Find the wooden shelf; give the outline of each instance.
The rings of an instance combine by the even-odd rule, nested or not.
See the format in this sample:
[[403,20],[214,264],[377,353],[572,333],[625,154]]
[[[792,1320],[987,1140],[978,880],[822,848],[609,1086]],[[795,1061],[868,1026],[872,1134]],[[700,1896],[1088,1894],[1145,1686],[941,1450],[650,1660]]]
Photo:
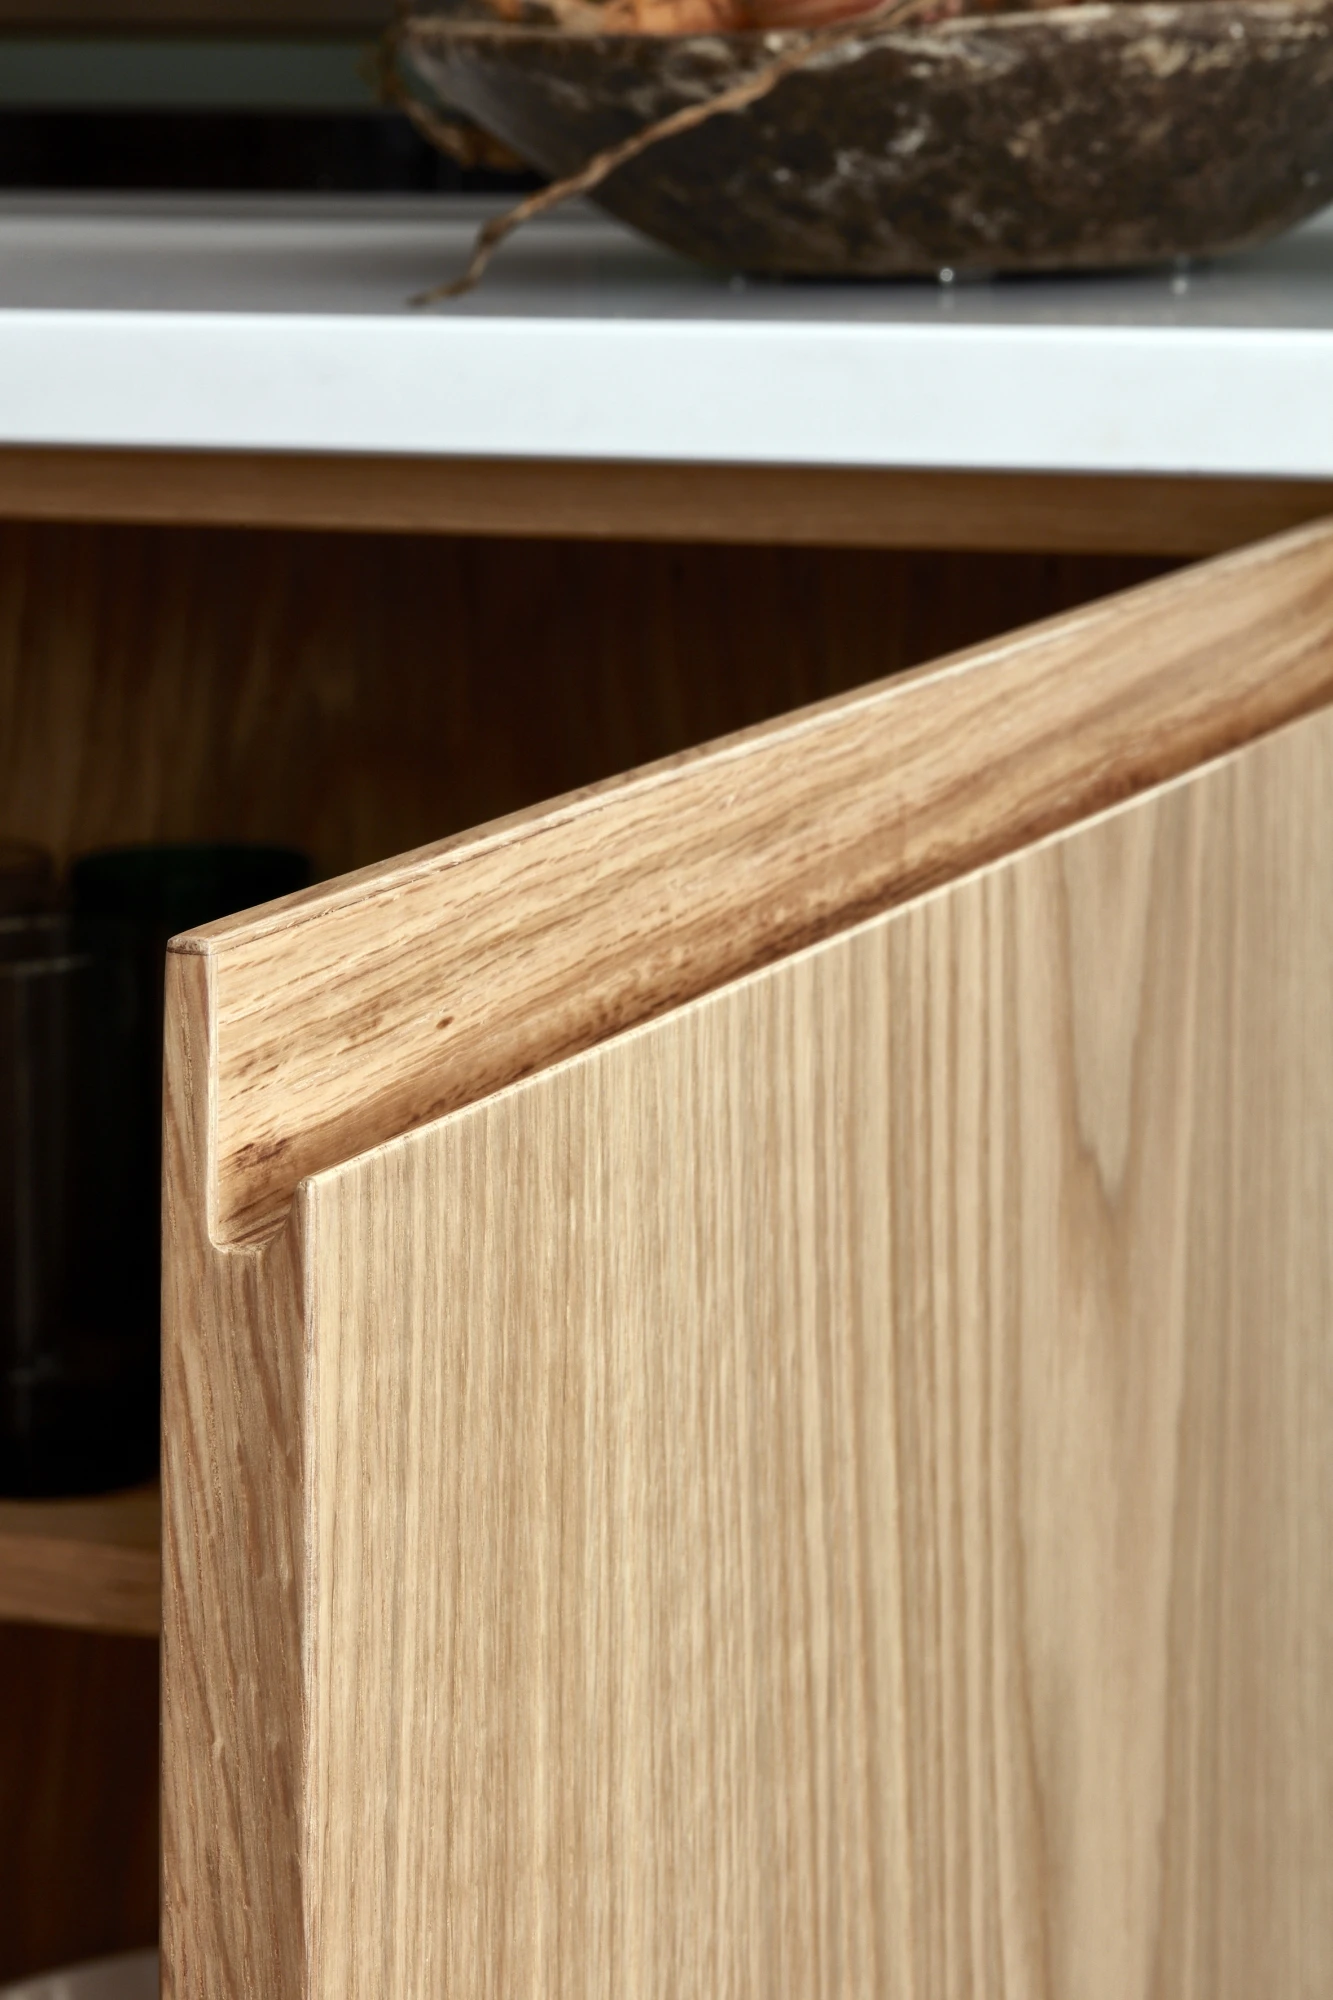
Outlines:
[[160,1630],[160,1492],[156,1485],[102,1498],[61,1501],[0,1501],[0,1619],[153,1636]]
[[1213,260],[1178,289],[1167,271],[960,288],[943,301],[936,287],[729,287],[589,208],[542,220],[507,250],[480,296],[432,317],[409,311],[411,297],[463,264],[490,204],[470,197],[207,198],[14,195],[0,205],[0,510],[7,518],[158,521],[465,534],[1192,555],[1239,545],[1327,511],[1333,467],[1333,214],[1247,255]]
[[1333,481],[959,472],[942,470],[660,464],[193,451],[0,447],[0,519],[713,543],[1194,556],[1222,552],[1333,512]]

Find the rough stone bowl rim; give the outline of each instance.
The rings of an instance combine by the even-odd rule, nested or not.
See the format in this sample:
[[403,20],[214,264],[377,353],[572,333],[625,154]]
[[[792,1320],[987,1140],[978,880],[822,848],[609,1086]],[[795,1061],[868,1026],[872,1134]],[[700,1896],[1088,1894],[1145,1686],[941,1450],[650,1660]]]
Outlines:
[[[868,26],[862,36],[851,32],[856,17],[847,17],[847,39],[828,48],[829,57],[852,56],[875,44],[960,37],[980,31],[1062,29],[1134,19],[1154,21],[1169,17],[1301,16],[1333,13],[1333,0],[1080,0],[1073,4],[1017,9],[1008,12],[963,14],[936,21]],[[565,28],[554,23],[517,22],[440,12],[409,16],[405,39],[425,43],[473,37],[504,41],[596,46],[681,48],[719,44],[777,52],[827,32],[826,26],[689,31],[669,34]]]

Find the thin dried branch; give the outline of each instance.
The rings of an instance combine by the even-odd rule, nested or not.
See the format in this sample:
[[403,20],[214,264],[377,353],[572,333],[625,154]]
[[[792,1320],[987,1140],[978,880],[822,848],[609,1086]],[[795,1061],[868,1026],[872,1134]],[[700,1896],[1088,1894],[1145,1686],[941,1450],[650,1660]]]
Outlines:
[[468,265],[461,276],[419,295],[412,304],[422,307],[460,297],[475,287],[499,246],[522,225],[576,197],[591,193],[619,168],[666,140],[696,128],[716,116],[745,109],[771,92],[781,81],[831,50],[872,30],[903,25],[925,14],[933,0],[886,0],[880,5],[812,35],[797,47],[784,51],[749,78],[699,102],[684,107],[593,156],[580,170],[519,201],[513,208],[485,223],[478,232]]

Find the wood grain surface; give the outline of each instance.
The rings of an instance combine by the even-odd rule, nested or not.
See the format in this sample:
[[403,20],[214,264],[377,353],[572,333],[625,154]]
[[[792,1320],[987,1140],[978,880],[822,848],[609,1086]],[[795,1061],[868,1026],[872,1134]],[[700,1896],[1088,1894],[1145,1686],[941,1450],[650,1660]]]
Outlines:
[[[445,1992],[684,2000],[891,1994],[913,2000],[1319,2000],[1332,1986],[1333,1358],[1333,1074],[1327,1030],[1333,959],[1333,713],[1323,712],[1103,816],[964,878],[306,1183],[285,1237],[265,1251],[212,1251],[211,1271],[258,1274],[275,1316],[261,1339],[239,1291],[172,1343],[173,1533],[185,1563],[216,1562],[212,1510],[249,1518],[303,1495],[291,1597],[248,1666],[218,1636],[265,1566],[262,1534],[224,1583],[234,1602],[168,1639],[167,1993],[410,2000]],[[274,1695],[261,1744],[233,1712],[276,1637],[304,1660],[299,1708]],[[249,1404],[243,1466],[219,1447],[217,1391]],[[272,1773],[295,1773],[295,1811],[257,1810]],[[279,1403],[300,1425],[285,1446],[267,1444]],[[296,1851],[287,1900],[263,1879]],[[302,1371],[270,1404],[255,1384]]]
[[23,834],[62,855],[118,841],[240,838],[286,842],[310,851],[322,876],[354,869],[1130,585],[1163,568],[1144,559],[963,555],[449,540],[440,538],[0,524],[0,837]]
[[156,1485],[121,1494],[87,1500],[26,1502],[0,1501],[0,1618],[155,1636],[160,1629],[161,1529],[160,1494]]
[[212,1139],[211,1227],[220,1240],[254,1239],[278,1225],[300,1179],[840,927],[1252,738],[1333,697],[1333,529],[1320,526],[1164,580],[914,675],[904,675],[622,780],[197,933],[183,947],[209,957],[217,1092]]
[[206,1227],[210,1044],[207,964],[196,956],[169,960],[164,1087],[162,1905],[163,1994],[225,2000],[306,2000],[303,1606],[308,1574],[303,1522],[306,1455],[300,1250],[290,1229],[260,1254],[214,1252]]
[[158,1645],[153,1639],[0,1621],[0,1981],[6,1983],[90,1958],[151,1945],[157,1938],[159,1877],[158,1798]]
[[[0,447],[0,519],[214,525],[525,537],[544,536],[812,546],[1203,556],[1231,549],[1333,512],[1333,484],[1323,481],[1128,475],[1013,474],[904,468],[762,467],[507,459],[495,460],[361,455]],[[234,26],[243,19],[229,0]]]

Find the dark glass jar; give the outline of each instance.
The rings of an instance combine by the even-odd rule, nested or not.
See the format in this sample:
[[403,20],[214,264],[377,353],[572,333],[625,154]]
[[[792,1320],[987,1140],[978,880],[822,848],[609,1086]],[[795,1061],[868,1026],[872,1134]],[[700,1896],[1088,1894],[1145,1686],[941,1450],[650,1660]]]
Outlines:
[[33,1495],[103,1490],[151,1475],[156,1461],[157,1328],[145,1282],[126,1284],[124,1246],[139,1226],[139,1206],[124,1148],[139,1116],[134,1066],[141,1035],[142,998],[124,965],[96,950],[68,918],[50,915],[0,920],[0,1493]]
[[258,844],[221,842],[129,846],[92,852],[75,859],[70,871],[70,903],[77,916],[127,925],[164,952],[170,937],[308,886],[313,876],[308,856],[290,848]]
[[312,876],[307,858],[284,848],[208,845],[114,850],[83,857],[70,870],[70,915],[0,919],[0,1323],[0,1492],[36,1494],[92,1492],[150,1477],[157,1467],[160,1299],[161,1051],[165,949],[171,935],[307,885]]

